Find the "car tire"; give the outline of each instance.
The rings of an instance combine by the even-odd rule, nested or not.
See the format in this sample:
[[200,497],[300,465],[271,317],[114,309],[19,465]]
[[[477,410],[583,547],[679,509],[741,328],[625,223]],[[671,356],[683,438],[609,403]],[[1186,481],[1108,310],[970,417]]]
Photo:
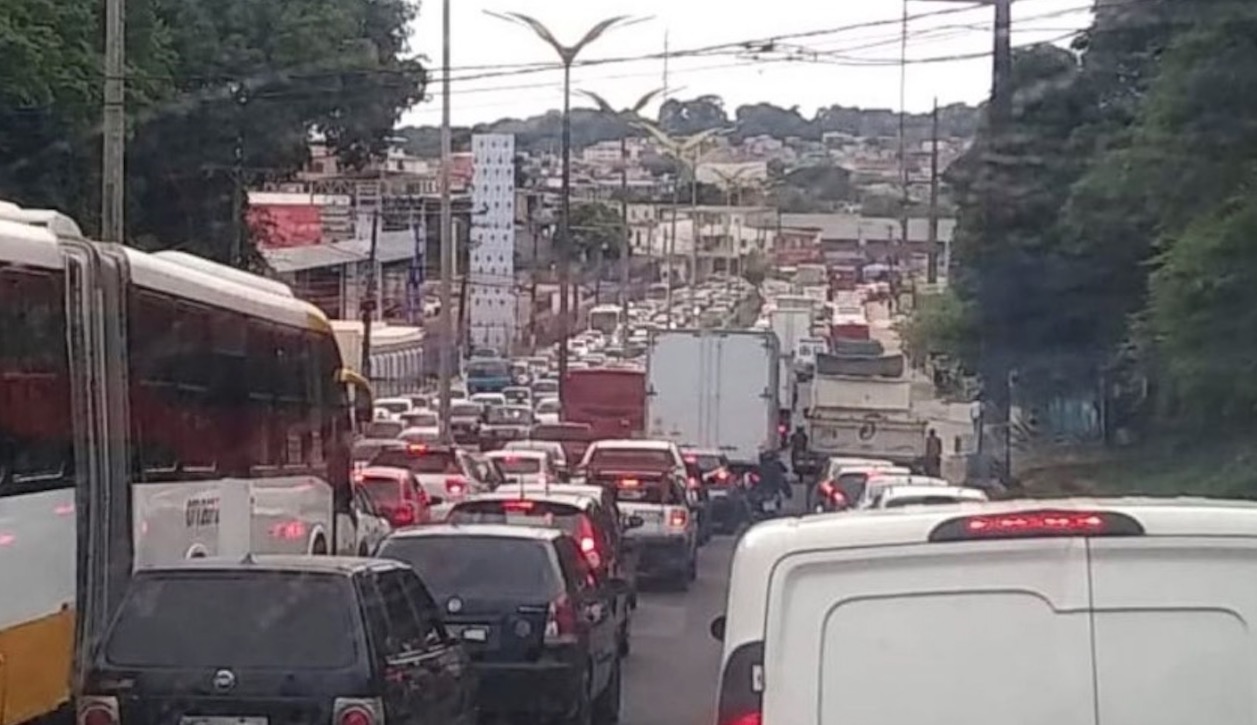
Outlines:
[[692,556],[688,564],[686,575],[688,581],[691,582],[696,581],[698,573],[697,566],[697,556]]
[[619,631],[618,644],[618,654],[620,658],[625,658],[630,654],[631,650],[629,627],[627,620],[621,627]]
[[620,714],[622,687],[622,669],[618,659],[613,666],[613,670],[608,684],[599,695],[593,705],[593,722],[597,725],[612,725],[620,720]]

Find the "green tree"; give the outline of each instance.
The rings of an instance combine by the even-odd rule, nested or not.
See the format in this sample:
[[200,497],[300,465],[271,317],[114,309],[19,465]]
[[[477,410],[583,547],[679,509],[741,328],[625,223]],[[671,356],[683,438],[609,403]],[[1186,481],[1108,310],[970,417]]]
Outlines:
[[617,209],[609,205],[597,202],[573,204],[570,225],[574,254],[587,263],[597,263],[601,261],[619,259],[621,247],[625,238],[625,230],[620,213]]

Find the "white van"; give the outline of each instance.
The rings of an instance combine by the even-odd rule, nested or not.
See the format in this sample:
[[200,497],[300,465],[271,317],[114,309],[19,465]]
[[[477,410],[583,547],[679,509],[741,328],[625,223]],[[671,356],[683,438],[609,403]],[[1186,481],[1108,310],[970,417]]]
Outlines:
[[734,552],[726,616],[712,622],[712,634],[723,639],[718,725],[1188,725],[1249,725],[1257,720],[1257,504],[1196,499],[1112,499],[1003,502],[839,514],[766,522],[747,530]]

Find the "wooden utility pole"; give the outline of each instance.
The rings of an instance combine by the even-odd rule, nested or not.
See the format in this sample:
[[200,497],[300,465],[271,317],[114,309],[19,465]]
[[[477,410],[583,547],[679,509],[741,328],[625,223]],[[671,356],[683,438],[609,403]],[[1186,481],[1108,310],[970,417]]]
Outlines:
[[937,97],[934,102],[932,117],[931,152],[931,169],[928,241],[929,248],[927,276],[927,281],[932,284],[937,282],[938,278],[939,254],[939,211],[938,207],[939,197],[939,111]]
[[360,368],[362,377],[370,381],[372,373],[371,356],[372,330],[377,294],[377,278],[376,273],[378,249],[378,232],[380,221],[380,204],[382,204],[382,196],[377,200],[377,208],[372,214],[372,224],[368,260],[368,267],[365,284],[365,293],[360,304],[363,329]]

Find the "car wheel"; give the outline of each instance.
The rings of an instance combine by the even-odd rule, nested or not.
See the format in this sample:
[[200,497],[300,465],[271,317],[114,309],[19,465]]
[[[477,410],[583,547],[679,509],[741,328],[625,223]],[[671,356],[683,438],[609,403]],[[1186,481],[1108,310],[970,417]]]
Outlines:
[[692,582],[697,579],[697,558],[692,556],[688,564],[686,576],[687,577],[687,581]]
[[618,661],[613,666],[613,671],[609,682],[594,704],[593,722],[599,725],[610,725],[619,721],[620,717],[621,692],[622,688],[622,677],[621,666]]

